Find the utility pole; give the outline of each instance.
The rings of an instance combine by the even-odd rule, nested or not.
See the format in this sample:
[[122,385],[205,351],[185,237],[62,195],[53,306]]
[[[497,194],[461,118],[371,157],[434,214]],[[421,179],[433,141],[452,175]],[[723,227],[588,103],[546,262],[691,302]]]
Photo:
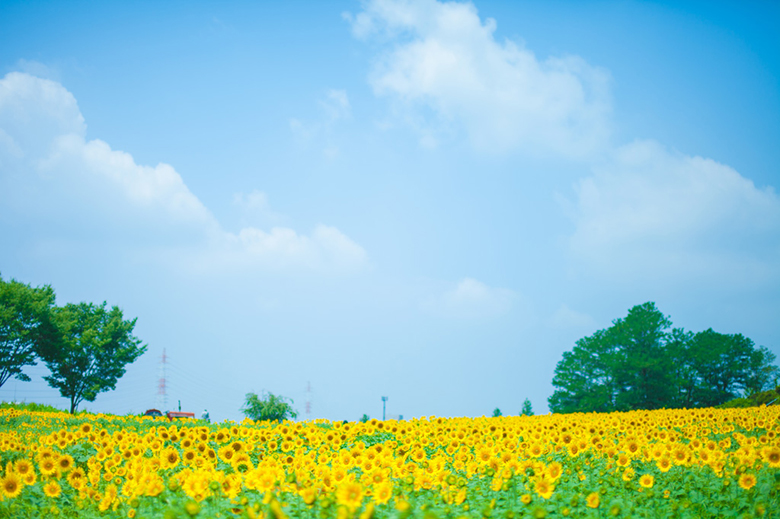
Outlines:
[[382,396],[381,398],[383,402],[383,421],[385,421],[386,413],[386,403],[388,399],[388,397],[386,396]]

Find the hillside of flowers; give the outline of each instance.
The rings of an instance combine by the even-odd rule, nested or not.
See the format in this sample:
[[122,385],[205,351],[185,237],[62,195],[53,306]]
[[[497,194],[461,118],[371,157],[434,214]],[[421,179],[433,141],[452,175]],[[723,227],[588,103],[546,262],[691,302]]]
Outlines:
[[0,410],[0,517],[248,518],[281,519],[298,517],[349,519],[391,518],[648,517],[780,517],[780,406],[742,409],[710,409],[483,418],[438,418],[377,422],[253,422],[210,424],[197,420],[173,422],[160,418]]

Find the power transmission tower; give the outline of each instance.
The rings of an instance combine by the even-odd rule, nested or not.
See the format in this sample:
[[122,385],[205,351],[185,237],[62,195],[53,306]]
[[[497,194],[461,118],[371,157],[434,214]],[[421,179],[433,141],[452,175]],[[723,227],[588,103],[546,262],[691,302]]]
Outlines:
[[311,387],[310,382],[307,382],[306,394],[305,411],[306,420],[310,420],[311,418]]
[[157,406],[162,412],[166,412],[168,404],[167,395],[167,359],[166,350],[163,348],[160,365],[160,375],[158,380],[157,401]]
[[382,396],[381,398],[383,402],[383,416],[382,420],[385,421],[386,417],[386,403],[388,399],[388,397],[386,396]]

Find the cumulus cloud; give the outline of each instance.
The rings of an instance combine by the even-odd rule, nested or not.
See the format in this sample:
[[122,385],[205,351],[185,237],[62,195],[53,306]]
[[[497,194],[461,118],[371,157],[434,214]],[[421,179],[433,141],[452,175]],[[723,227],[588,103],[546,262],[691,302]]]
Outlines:
[[54,80],[55,81],[59,81],[60,77],[59,68],[56,66],[52,66],[33,60],[19,59],[13,68],[14,71],[23,72],[36,77]]
[[468,319],[482,319],[498,317],[508,313],[518,296],[510,289],[491,287],[477,280],[470,278],[463,278],[454,286],[439,294],[424,300],[421,306],[424,311],[442,317]]
[[318,102],[322,114],[320,118],[312,121],[303,121],[297,118],[290,118],[289,125],[291,130],[301,143],[307,144],[314,142],[323,145],[323,154],[327,157],[332,159],[338,156],[340,151],[334,140],[334,131],[336,124],[340,121],[351,117],[351,108],[348,96],[345,90],[331,89],[326,92],[326,97]]
[[249,193],[235,193],[233,199],[233,205],[240,211],[242,225],[248,227],[269,224],[275,225],[284,220],[284,216],[272,210],[267,194],[259,190],[254,190]]
[[327,92],[326,99],[320,102],[320,104],[330,120],[334,121],[346,118],[351,115],[351,109],[348,97],[345,90],[332,89]]
[[415,2],[403,0],[374,0],[367,3],[364,10],[356,15],[345,14],[355,37],[363,39],[379,36],[393,48],[377,58],[370,76],[370,82],[376,94],[393,100],[402,117],[419,130],[422,144],[430,145],[453,129],[464,131],[476,148],[489,151],[522,150],[535,153],[551,152],[572,157],[588,156],[601,150],[609,139],[610,113],[609,74],[575,56],[538,58],[520,43],[495,39],[496,22],[490,18],[482,22],[473,4],[426,0]]
[[[101,140],[86,140],[86,125],[74,97],[59,83],[14,71],[0,80],[0,217],[57,233],[57,239],[129,240],[141,247],[158,247],[162,255],[201,267],[216,269],[236,266],[283,269],[302,268],[322,270],[358,268],[366,262],[366,252],[336,228],[318,224],[308,236],[291,229],[276,227],[268,231],[248,226],[235,233],[225,231],[214,216],[190,190],[174,167],[161,163],[154,167],[137,164],[129,153],[113,149]],[[258,191],[237,197],[236,202],[247,210],[268,211],[265,195]]]
[[572,254],[591,268],[613,275],[641,276],[652,280],[670,275],[755,283],[777,277],[780,263],[780,199],[771,187],[760,188],[730,167],[709,159],[675,153],[652,141],[638,141],[615,150],[610,160],[594,168],[594,174],[581,180],[575,185],[576,197],[567,207],[576,229],[568,242]]

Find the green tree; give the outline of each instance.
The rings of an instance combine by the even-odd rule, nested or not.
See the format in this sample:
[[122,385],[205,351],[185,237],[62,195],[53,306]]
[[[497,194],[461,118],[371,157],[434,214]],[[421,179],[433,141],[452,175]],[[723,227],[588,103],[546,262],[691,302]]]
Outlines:
[[654,303],[646,303],[629,309],[627,317],[613,321],[613,326],[577,341],[573,350],[565,353],[555,369],[553,384],[557,389],[548,400],[551,411],[560,413],[669,408],[674,407],[700,407],[718,405],[737,396],[754,394],[770,387],[778,378],[778,368],[774,366],[775,356],[766,348],[757,346],[749,339],[739,334],[727,335],[708,330],[694,334],[680,329],[671,329],[672,322],[656,308]]
[[246,394],[246,398],[245,403],[241,410],[248,418],[258,421],[281,421],[287,419],[297,418],[298,412],[292,408],[293,400],[264,391],[262,400],[256,393],[251,392]]
[[675,362],[679,388],[678,402],[681,407],[705,407],[716,406],[741,396],[749,396],[773,387],[778,374],[778,368],[773,365],[776,356],[764,347],[756,347],[753,341],[740,334],[721,334],[710,329],[694,334],[686,334],[670,344]]
[[608,412],[615,409],[616,391],[613,368],[617,356],[614,343],[606,330],[599,330],[592,335],[578,340],[572,351],[564,352],[563,358],[556,366],[552,385],[558,388],[548,400],[550,410],[559,413],[588,412]]
[[365,423],[369,421],[370,419],[370,417],[366,414],[364,413],[360,419],[360,422]]
[[54,290],[49,286],[34,288],[13,279],[5,282],[0,276],[0,387],[12,377],[28,382],[30,377],[22,372],[25,366],[35,365],[36,353],[46,334],[51,332],[51,324],[50,313],[55,301]]
[[499,408],[495,408],[492,414],[493,417],[501,417],[502,415],[502,413],[500,409]]
[[671,321],[658,310],[652,302],[630,308],[627,318],[615,320],[608,332],[616,356],[612,360],[611,369],[614,375],[615,389],[615,408],[619,410],[642,409],[657,409],[673,405],[675,395],[672,359],[667,355],[666,346]]
[[59,389],[61,395],[70,400],[70,412],[74,413],[82,400],[93,402],[99,393],[115,389],[118,379],[124,375],[126,365],[133,362],[146,351],[146,345],[141,345],[141,341],[132,335],[137,320],[124,320],[121,310],[115,306],[108,310],[105,302],[100,306],[89,303],[70,304],[54,309],[54,320],[58,333],[42,345],[38,353],[52,374],[43,378],[53,387]]
[[553,385],[558,388],[548,400],[552,412],[608,412],[616,410],[645,409],[655,409],[670,405],[675,395],[672,385],[671,360],[665,354],[667,330],[672,324],[656,307],[654,303],[650,302],[630,308],[627,317],[615,320],[610,328],[598,331],[591,336],[578,340],[572,352],[565,352],[561,361],[556,366]]
[[533,416],[534,414],[532,407],[531,401],[527,398],[526,398],[523,403],[522,409],[520,414],[524,416]]

